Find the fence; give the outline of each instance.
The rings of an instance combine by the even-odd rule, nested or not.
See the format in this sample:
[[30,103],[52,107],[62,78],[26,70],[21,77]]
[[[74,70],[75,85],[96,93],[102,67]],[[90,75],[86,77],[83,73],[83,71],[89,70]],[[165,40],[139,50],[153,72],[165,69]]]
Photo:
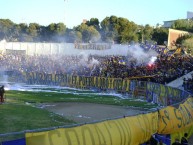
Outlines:
[[118,78],[110,78],[89,76],[76,76],[65,74],[48,74],[36,72],[27,72],[22,74],[25,76],[25,81],[29,84],[40,84],[65,86],[83,89],[92,89],[106,91],[112,91],[110,90],[116,91],[120,93],[128,93],[132,94],[133,97],[137,98],[139,97],[149,102],[153,102],[163,106],[166,106],[174,104],[180,102],[186,98],[190,95],[188,92],[180,90],[181,89],[174,88],[160,84],[149,82],[139,81],[126,79]]
[[66,86],[69,87],[83,89],[91,89],[110,92],[111,91],[115,91],[119,93],[131,94],[134,98],[140,98],[146,100],[146,101],[155,103],[164,106],[172,105],[178,103],[182,101],[190,95],[188,92],[180,90],[181,89],[174,88],[161,84],[149,82],[133,80],[128,79],[116,78],[101,77],[89,76],[75,76],[67,74],[49,74],[37,72],[28,72],[18,73],[7,72],[5,73],[7,81],[25,83],[29,84],[48,85]]

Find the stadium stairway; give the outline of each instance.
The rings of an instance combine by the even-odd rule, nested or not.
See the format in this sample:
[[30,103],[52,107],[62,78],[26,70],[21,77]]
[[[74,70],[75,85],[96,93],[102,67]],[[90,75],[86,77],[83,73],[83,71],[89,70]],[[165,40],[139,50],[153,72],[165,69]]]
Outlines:
[[186,79],[191,78],[192,73],[193,74],[193,70],[192,72],[190,72],[187,74],[181,77],[176,79],[177,80],[174,80],[171,82],[165,85],[168,86],[181,89],[184,90],[183,85],[182,87],[183,83],[183,79],[186,78]]

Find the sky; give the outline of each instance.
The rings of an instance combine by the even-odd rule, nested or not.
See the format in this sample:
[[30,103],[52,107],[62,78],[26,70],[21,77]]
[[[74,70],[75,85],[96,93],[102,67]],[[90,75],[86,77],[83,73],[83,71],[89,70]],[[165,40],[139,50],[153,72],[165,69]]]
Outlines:
[[161,24],[165,21],[178,19],[182,19],[187,17],[187,11],[193,11],[193,0],[0,0],[0,19],[9,19],[15,23],[37,23],[41,25],[47,26],[52,23],[57,23],[61,22],[65,24],[68,28],[72,28],[81,24],[84,19],[89,20],[92,18],[98,18],[100,22],[107,17],[114,16],[126,18],[131,21],[139,25],[144,25],[149,24],[154,27],[157,23]]

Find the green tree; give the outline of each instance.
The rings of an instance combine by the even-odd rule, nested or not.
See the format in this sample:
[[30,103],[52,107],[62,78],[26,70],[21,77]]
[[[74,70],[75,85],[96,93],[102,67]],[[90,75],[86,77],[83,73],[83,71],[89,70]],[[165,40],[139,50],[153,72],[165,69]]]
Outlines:
[[182,41],[182,45],[186,47],[186,51],[190,54],[193,55],[193,36],[189,37],[189,38]]
[[7,19],[0,19],[0,39],[6,39],[8,42],[10,40],[12,36],[11,35],[14,24],[11,20]]
[[40,25],[36,23],[30,23],[28,29],[27,28],[27,32],[29,36],[30,37],[31,37],[33,41],[37,41],[35,42],[39,41],[40,31]]
[[101,31],[102,37],[101,37],[103,41],[109,42],[116,41],[118,36],[118,33],[116,29],[114,29],[118,27],[118,25],[116,26],[117,21],[117,17],[116,16],[112,16],[110,17],[106,17],[101,23]]
[[14,27],[18,30],[13,30],[17,32],[15,33],[21,33],[19,34],[17,39],[19,40],[17,41],[24,42],[32,42],[33,40],[32,36],[29,36],[28,31],[28,25],[24,23],[20,23],[19,25],[18,23],[18,26]]
[[120,18],[122,17],[118,18],[118,26],[115,28],[117,28],[118,36],[118,42],[121,43],[127,43],[133,41],[137,42],[138,40],[137,32],[138,26],[133,22],[128,21],[126,18]]
[[20,25],[16,24],[14,24],[14,26],[12,28],[11,40],[9,41],[19,41],[19,39],[21,35],[22,31],[21,33],[21,29]]
[[49,42],[50,40],[49,34],[48,27],[44,26],[40,26],[40,34],[39,38],[41,39],[39,39],[41,43],[42,41],[45,42]]
[[65,27],[64,23],[57,23],[55,27],[56,27],[55,33],[57,34],[55,35],[62,36],[65,34],[66,30],[66,25]]
[[65,40],[65,42],[70,43],[74,43],[76,39],[76,31],[75,33],[74,29],[68,29],[67,27],[64,38]]
[[48,25],[47,29],[44,30],[46,31],[48,32],[46,32],[49,37],[50,37],[50,41],[58,42],[62,42],[65,41],[64,37],[66,30],[66,25],[65,27],[64,23],[56,23],[58,24],[54,23],[50,23],[52,24]]
[[127,43],[133,41],[138,41],[137,32],[138,27],[137,26],[134,22],[130,22],[128,19],[120,17],[112,16],[110,17],[106,17],[101,23],[101,30],[102,40],[104,41],[111,42],[113,41],[117,43]]
[[181,45],[183,41],[192,37],[191,35],[187,34],[181,36],[176,40],[176,44],[177,44]]
[[160,27],[162,28],[156,28],[153,30],[152,39],[152,40],[156,41],[158,45],[164,45],[164,41],[167,41],[168,37],[169,30],[166,28]]
[[147,41],[152,40],[153,28],[154,27],[152,27],[148,24],[144,26],[146,27],[143,28],[143,38],[146,42],[147,39]]
[[46,29],[43,30],[47,32],[45,32],[49,38],[48,41],[52,41],[55,39],[53,39],[55,35],[56,28],[56,24],[54,23],[52,23],[48,25]]
[[97,31],[100,31],[100,27],[99,23],[100,25],[98,18],[91,18],[90,20],[85,23],[89,26],[93,26]]
[[193,32],[193,20],[191,19],[180,19],[182,20],[177,20],[172,24],[171,28],[185,31]]
[[27,33],[28,25],[24,23],[20,23],[19,26],[21,30],[21,33]]
[[55,27],[56,27],[54,41],[57,42],[64,42],[65,41],[65,37],[64,37],[66,30],[66,25],[65,27],[64,23],[57,23]]
[[[100,38],[100,33],[96,30],[94,26],[89,26],[83,23],[74,29],[79,32],[81,32],[79,33],[77,33],[79,36],[76,37],[82,38],[82,42],[83,42],[87,43],[92,41],[93,42],[97,42]],[[80,37],[80,33],[81,33],[81,35]]]
[[83,37],[81,32],[79,31],[75,31],[76,38],[75,41],[78,42],[82,42],[82,38],[83,40],[82,36]]

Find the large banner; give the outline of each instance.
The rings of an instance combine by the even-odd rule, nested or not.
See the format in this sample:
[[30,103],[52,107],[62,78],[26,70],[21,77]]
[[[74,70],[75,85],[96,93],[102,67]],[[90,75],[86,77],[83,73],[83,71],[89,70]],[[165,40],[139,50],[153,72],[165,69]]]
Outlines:
[[178,108],[177,108],[170,106],[167,107],[163,109],[159,110],[159,122],[158,133],[161,134],[171,134],[184,131],[187,127],[191,127],[193,124],[193,98],[191,97],[190,97],[182,104],[180,104]]
[[147,100],[145,101],[151,102],[162,105],[162,106],[166,106],[178,103],[185,99],[185,98],[189,97],[189,93],[186,92],[181,90],[160,84],[149,82],[131,80],[126,78],[125,79],[119,78],[98,77],[92,76],[75,76],[67,74],[48,74],[40,72],[24,72],[23,75],[25,81],[29,84],[57,85],[83,89],[93,89],[107,91],[115,91],[123,93],[128,93],[132,94],[133,97],[139,97],[143,96],[143,98]]
[[187,128],[181,132],[176,133],[172,134],[171,135],[171,145],[175,140],[176,139],[181,139],[184,135],[186,132],[188,135],[188,139],[193,133],[193,124],[192,126]]
[[115,78],[100,77],[88,76],[74,76],[67,74],[49,74],[37,72],[26,72],[28,73],[23,73],[23,77],[24,76],[27,83],[32,84],[53,84],[62,86],[66,86],[83,89],[87,89],[94,88],[104,90],[114,90],[124,92],[129,92],[130,90],[130,81],[129,79]]
[[9,55],[24,55],[22,56],[26,55],[26,50],[16,50],[6,49],[6,54]]
[[138,145],[143,143],[149,139],[151,135],[157,132],[158,126],[158,116],[157,111],[153,113],[146,114],[130,117],[126,117],[121,119],[111,120],[106,121],[99,123],[83,125],[81,126],[69,128],[62,128],[54,130],[42,132],[28,133],[26,133],[26,145],[103,145],[101,144],[110,145],[120,145],[124,144],[131,145]]
[[[183,93],[181,93],[185,91],[182,91],[176,88],[171,88],[173,87],[166,86],[162,84],[152,83],[153,82],[148,82],[147,85],[147,91],[152,93],[152,98],[153,98],[155,94],[157,97],[156,102],[153,103],[156,103],[166,106],[173,104],[179,103],[180,102],[186,98],[188,94]],[[155,100],[154,98],[153,100]]]
[[111,49],[111,45],[113,44],[107,43],[75,43],[74,46],[74,48],[78,49],[87,50],[102,50]]

